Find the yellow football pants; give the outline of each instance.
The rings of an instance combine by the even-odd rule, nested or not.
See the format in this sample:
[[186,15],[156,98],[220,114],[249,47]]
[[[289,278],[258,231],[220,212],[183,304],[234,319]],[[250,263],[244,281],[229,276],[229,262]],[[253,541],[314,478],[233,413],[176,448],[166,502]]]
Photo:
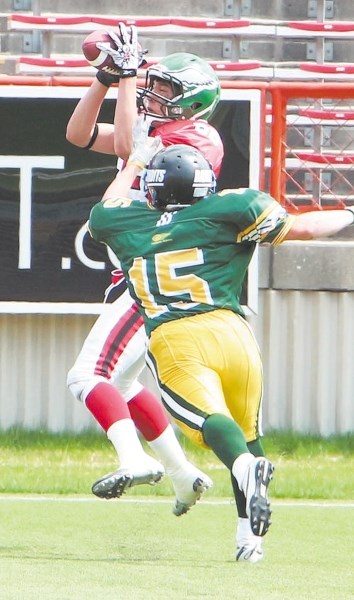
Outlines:
[[159,385],[164,405],[182,431],[198,445],[205,446],[202,434],[202,428],[206,418],[212,414],[221,413],[234,419],[242,429],[247,441],[253,441],[261,434],[259,421],[262,395],[262,365],[258,345],[248,323],[240,316],[228,310],[219,309],[210,312],[165,323],[152,332],[149,342],[147,361]]

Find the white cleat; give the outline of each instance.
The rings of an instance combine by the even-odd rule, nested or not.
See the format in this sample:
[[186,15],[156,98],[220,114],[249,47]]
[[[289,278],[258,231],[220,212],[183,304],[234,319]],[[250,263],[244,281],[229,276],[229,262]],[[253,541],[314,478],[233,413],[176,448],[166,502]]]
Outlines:
[[261,545],[260,540],[255,541],[251,541],[241,546],[238,546],[236,552],[236,561],[240,562],[244,562],[257,563],[263,559],[263,551]]
[[98,497],[106,499],[119,498],[129,488],[135,486],[144,484],[155,485],[161,481],[165,473],[164,468],[159,462],[152,458],[147,464],[130,468],[121,468],[114,472],[108,474],[95,482],[92,486],[92,493]]
[[178,473],[171,477],[173,485],[176,495],[176,499],[172,511],[175,516],[180,516],[187,513],[190,509],[213,484],[212,480],[205,474],[190,463],[188,463],[188,469],[181,469]]
[[270,502],[268,498],[268,487],[273,475],[274,467],[265,457],[257,457],[249,464],[245,485],[242,486],[246,497],[246,511],[250,521],[251,530],[255,536],[264,536],[267,532],[271,523],[271,512]]

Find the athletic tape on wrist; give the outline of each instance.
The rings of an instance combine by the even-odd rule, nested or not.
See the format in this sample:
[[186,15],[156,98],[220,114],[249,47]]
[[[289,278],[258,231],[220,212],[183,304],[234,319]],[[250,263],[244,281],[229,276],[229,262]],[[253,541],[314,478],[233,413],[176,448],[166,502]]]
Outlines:
[[137,75],[137,70],[133,69],[125,69],[127,70],[122,70],[120,73],[120,77],[121,79],[128,78],[136,77]]
[[128,160],[126,167],[127,166],[136,166],[140,168],[141,170],[144,169],[145,165],[145,164],[135,160]]

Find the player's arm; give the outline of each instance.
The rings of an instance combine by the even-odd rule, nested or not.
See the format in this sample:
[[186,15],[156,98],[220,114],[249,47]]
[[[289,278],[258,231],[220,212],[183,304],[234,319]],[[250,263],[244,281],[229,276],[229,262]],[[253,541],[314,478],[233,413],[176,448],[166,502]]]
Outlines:
[[115,154],[114,147],[114,128],[113,124],[105,123],[97,123],[97,121],[101,107],[107,93],[108,87],[99,80],[101,76],[99,71],[92,84],[85,94],[78,103],[68,122],[66,132],[66,139],[71,143],[77,146],[108,154]]
[[150,161],[154,155],[158,152],[161,147],[161,138],[157,136],[154,138],[148,137],[149,126],[147,122],[139,119],[134,126],[132,132],[132,139],[133,149],[124,168],[118,172],[114,180],[108,187],[102,198],[103,201],[116,198],[124,198],[128,197],[131,188],[134,180],[141,171]]
[[136,86],[137,76],[121,78],[119,87],[115,110],[114,121],[114,148],[115,154],[124,160],[128,159],[132,151],[133,146],[132,129],[137,118],[136,97]]
[[128,198],[130,189],[131,189],[134,180],[138,175],[143,168],[136,163],[130,163],[128,162],[124,169],[118,172],[115,178],[108,187],[105,192],[102,198],[103,202],[109,199],[124,198]]
[[136,89],[137,73],[138,67],[146,62],[144,58],[145,51],[141,47],[138,42],[137,28],[134,26],[126,27],[124,23],[119,22],[117,33],[113,31],[107,32],[114,42],[115,48],[104,45],[97,44],[98,47],[109,55],[114,63],[119,74],[119,86],[115,109],[114,124],[114,151],[117,156],[124,160],[128,159],[133,148],[132,129],[137,118],[136,95]]
[[283,240],[309,240],[334,235],[354,222],[354,207],[341,210],[336,210],[316,211],[304,213],[295,218],[288,232]]
[[117,52],[111,50],[109,51],[115,64],[119,70],[120,78],[120,82],[115,110],[114,125],[114,146],[116,155],[124,160],[128,160],[133,148],[133,137],[132,130],[137,118],[136,90],[137,78],[137,71],[139,67],[146,62],[144,58],[145,51],[138,42],[138,37],[137,28],[133,25],[128,28],[123,23],[119,23],[120,37],[113,37],[117,47]]

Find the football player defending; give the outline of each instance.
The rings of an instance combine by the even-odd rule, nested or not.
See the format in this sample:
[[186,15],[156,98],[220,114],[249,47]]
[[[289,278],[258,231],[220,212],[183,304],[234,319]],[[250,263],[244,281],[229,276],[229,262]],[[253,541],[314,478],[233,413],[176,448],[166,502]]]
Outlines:
[[[136,144],[124,170],[118,174],[90,215],[89,228],[93,238],[108,245],[120,259],[131,295],[135,298],[144,319],[148,338],[147,361],[160,389],[164,405],[183,432],[198,445],[210,448],[230,471],[239,516],[236,536],[237,544],[236,559],[257,562],[262,558],[261,538],[266,534],[271,522],[271,510],[267,490],[272,477],[273,466],[262,454],[258,419],[262,395],[262,363],[255,337],[244,317],[240,304],[240,293],[247,268],[257,244],[279,244],[286,240],[307,240],[334,234],[353,223],[354,208],[306,213],[292,217],[277,201],[267,194],[253,189],[225,190],[214,194],[215,176],[208,162],[197,150],[183,145],[172,146],[159,151],[152,159],[147,169],[148,205],[128,199],[130,186],[139,170],[156,149],[143,143],[145,133],[135,129]],[[242,492],[243,504],[238,491]]]
[[[143,483],[155,483],[162,477],[163,467],[143,451],[135,427],[141,432],[171,478],[176,497],[173,513],[178,516],[185,513],[212,484],[210,479],[188,461],[177,439],[159,399],[136,380],[145,365],[146,337],[142,319],[128,292],[122,273],[116,270],[110,291],[115,294],[116,300],[105,305],[103,311],[90,332],[74,365],[68,375],[68,386],[75,397],[82,400],[106,433],[117,453],[120,466],[118,470],[103,477],[92,485],[92,492],[102,498],[119,497],[127,487]],[[218,79],[208,64],[194,55],[179,53],[168,57],[147,71],[147,86],[139,91],[139,118],[149,119],[152,123],[149,135],[154,135],[157,129],[165,146],[179,142],[199,147],[218,173],[223,155],[222,143],[216,130],[205,121],[195,120],[208,118],[219,100],[220,88]],[[128,157],[132,147],[132,125],[137,117],[136,94],[136,69],[142,58],[136,51],[137,43],[135,27],[129,32],[120,24],[122,40],[130,47],[131,57],[123,70],[117,57],[121,72],[114,124],[96,123],[101,106],[109,86],[115,78],[99,71],[91,87],[78,104],[67,126],[67,139],[74,144],[100,152],[115,154],[124,159]],[[145,192],[138,176],[131,197],[146,201]]]

